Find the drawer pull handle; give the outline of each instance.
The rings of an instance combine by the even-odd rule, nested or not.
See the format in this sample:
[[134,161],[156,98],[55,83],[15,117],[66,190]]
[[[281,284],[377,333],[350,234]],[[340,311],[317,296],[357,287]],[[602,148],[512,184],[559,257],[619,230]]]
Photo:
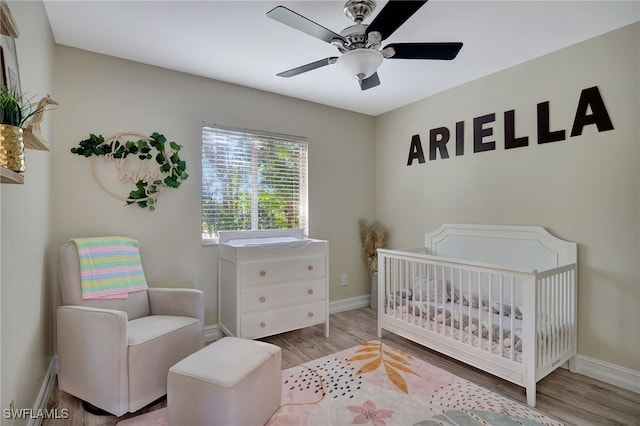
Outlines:
[[264,277],[266,275],[266,271],[263,270],[262,269],[259,273],[260,276]]
[[312,271],[314,269],[313,265],[309,265],[308,268],[309,271]]
[[308,292],[309,295],[311,295],[315,292],[314,291],[313,289],[309,289]]
[[315,315],[314,314],[313,312],[309,312],[308,315],[309,318],[311,318]]
[[266,323],[265,322],[261,322],[260,325],[261,328],[265,328],[266,327]]
[[264,303],[266,300],[267,299],[263,296],[262,295],[259,299],[260,302]]

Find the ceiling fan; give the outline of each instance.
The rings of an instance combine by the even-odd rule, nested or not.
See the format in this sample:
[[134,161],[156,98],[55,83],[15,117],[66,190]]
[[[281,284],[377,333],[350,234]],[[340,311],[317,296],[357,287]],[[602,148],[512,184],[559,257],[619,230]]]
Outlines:
[[375,0],[348,0],[344,6],[344,14],[356,23],[348,27],[338,34],[283,6],[278,6],[267,12],[267,16],[277,21],[334,45],[342,55],[335,57],[329,57],[276,74],[281,77],[292,77],[327,65],[336,64],[347,73],[358,80],[362,91],[380,85],[377,69],[385,59],[414,59],[451,60],[455,58],[462,47],[462,42],[416,43],[391,43],[382,48],[380,43],[389,37],[428,1],[403,1],[389,0],[369,25],[362,23],[375,10]]

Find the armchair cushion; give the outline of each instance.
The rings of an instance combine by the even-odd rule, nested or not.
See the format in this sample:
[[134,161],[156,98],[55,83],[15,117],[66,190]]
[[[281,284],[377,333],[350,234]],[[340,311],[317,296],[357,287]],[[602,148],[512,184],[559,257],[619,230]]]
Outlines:
[[133,412],[166,394],[167,390],[167,374],[170,368],[176,363],[204,346],[202,325],[197,318],[177,316],[152,315],[129,321],[128,327],[128,354],[129,404],[128,411]]
[[127,327],[128,339],[128,346],[133,347],[146,344],[155,339],[160,339],[171,333],[179,332],[185,328],[196,326],[199,328],[197,323],[199,322],[197,318],[159,315],[153,315],[145,317],[139,318],[128,322]]

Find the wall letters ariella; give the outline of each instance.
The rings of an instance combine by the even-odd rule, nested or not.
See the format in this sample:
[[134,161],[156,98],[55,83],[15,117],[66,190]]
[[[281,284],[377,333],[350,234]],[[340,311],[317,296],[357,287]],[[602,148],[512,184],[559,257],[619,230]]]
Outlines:
[[[596,125],[598,132],[613,130],[614,127],[597,86],[582,90],[580,95],[570,135],[572,137],[581,135],[585,126]],[[473,118],[473,153],[496,150],[496,142],[485,140],[493,135],[493,129],[490,124],[496,121],[496,114],[493,113]],[[537,143],[542,144],[566,140],[566,130],[551,130],[549,116],[550,112],[549,101],[537,104]],[[429,160],[437,160],[437,151],[442,159],[449,158],[449,149],[447,145],[451,138],[451,131],[446,127],[438,127],[429,130]],[[515,120],[515,110],[504,111],[504,149],[510,149],[524,147],[529,145],[529,136],[516,137]],[[420,135],[412,135],[409,151],[407,166],[411,166],[416,159],[419,164],[426,163]],[[455,156],[464,156],[464,121],[460,121],[455,124]]]

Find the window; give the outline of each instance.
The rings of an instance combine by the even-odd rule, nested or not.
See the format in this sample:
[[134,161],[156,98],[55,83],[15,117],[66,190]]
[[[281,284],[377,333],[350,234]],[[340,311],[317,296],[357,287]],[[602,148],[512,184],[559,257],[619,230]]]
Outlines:
[[202,242],[216,242],[220,230],[292,229],[301,228],[307,231],[307,154],[308,146],[306,138],[204,124],[202,130]]

